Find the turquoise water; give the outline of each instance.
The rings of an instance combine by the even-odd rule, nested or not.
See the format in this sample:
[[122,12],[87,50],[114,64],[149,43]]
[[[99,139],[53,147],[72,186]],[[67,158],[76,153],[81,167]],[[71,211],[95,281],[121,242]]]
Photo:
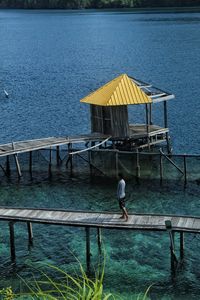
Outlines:
[[[147,13],[136,14],[121,12],[101,12],[29,11],[1,11],[0,12],[0,89],[1,109],[0,128],[0,143],[39,137],[85,133],[89,131],[89,108],[78,103],[81,98],[107,81],[124,72],[176,94],[176,100],[169,103],[169,123],[175,152],[199,153],[199,109],[198,98],[200,93],[199,86],[200,36],[199,31],[200,13],[163,14]],[[170,271],[169,238],[167,233],[122,232],[113,230],[103,230],[103,239],[107,255],[105,279],[105,289],[121,295],[125,299],[129,299],[152,284],[151,293],[152,299],[173,299],[178,300],[199,299],[199,236],[186,235],[185,248],[186,257],[183,267],[178,273],[176,279],[172,281]],[[118,211],[118,205],[115,198],[117,181],[99,178],[91,181],[87,172],[75,172],[74,177],[70,177],[64,166],[59,170],[54,170],[52,177],[48,178],[48,165],[40,156],[34,160],[33,178],[27,173],[28,165],[22,167],[23,178],[18,182],[16,173],[12,172],[11,180],[7,180],[1,171],[0,178],[0,205],[27,207],[44,207],[106,211]],[[36,266],[37,262],[55,264],[70,272],[79,265],[72,253],[85,264],[85,233],[83,229],[55,226],[33,225],[34,237],[34,247],[29,249],[25,224],[16,224],[16,245],[17,265],[11,265],[9,254],[9,245],[8,224],[0,222],[0,262],[1,286],[11,286],[15,289],[19,289],[20,283],[19,275],[26,279],[30,278],[32,273],[39,276],[30,265]],[[200,215],[199,188],[198,182],[190,182],[185,190],[182,180],[165,181],[161,187],[158,180],[150,181],[146,180],[137,185],[131,178],[127,183],[127,207],[130,212],[189,214]],[[95,268],[98,259],[97,254],[96,231],[92,229],[92,262]],[[130,108],[130,120],[134,121],[141,117],[141,111]],[[158,104],[154,117],[157,121],[162,122]],[[10,93],[9,99],[4,98],[3,87]],[[178,252],[178,236],[176,243]]]

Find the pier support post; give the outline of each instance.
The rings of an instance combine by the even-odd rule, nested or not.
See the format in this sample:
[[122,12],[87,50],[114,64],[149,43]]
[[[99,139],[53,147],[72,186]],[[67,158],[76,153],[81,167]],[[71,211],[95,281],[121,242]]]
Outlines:
[[118,178],[119,168],[119,155],[118,150],[116,150],[115,155],[115,166],[116,170],[115,168],[116,174],[116,178]]
[[91,152],[89,149],[88,154],[88,159],[90,171],[90,177],[92,177],[93,172],[92,171],[93,169],[92,168],[91,159],[92,161]]
[[98,246],[99,254],[103,253],[102,252],[102,247],[101,249],[102,241],[101,228],[98,227],[97,230],[97,236]]
[[85,228],[86,232],[86,260],[87,272],[90,273],[90,259],[91,255],[90,250],[90,228],[88,227]]
[[51,166],[52,168],[52,149],[50,146],[49,155],[49,170],[48,168],[49,176],[53,175],[52,174],[52,171],[51,173],[52,169]]
[[[18,156],[16,152],[14,155],[14,157],[16,166],[18,174],[19,179],[22,175],[19,162],[18,160]],[[14,151],[15,150],[15,146],[13,141],[12,143],[12,147]]]
[[31,222],[27,222],[28,237],[29,245],[33,245],[33,236],[32,223]]
[[32,151],[30,151],[29,154],[29,171],[32,175]]
[[161,152],[160,154],[160,180],[161,184],[163,180],[163,158]]
[[6,172],[8,177],[11,175],[10,164],[9,156],[6,156]]
[[[168,128],[168,124],[167,113],[167,103],[166,101],[162,102],[164,103],[164,127],[167,128]],[[172,154],[171,153],[169,138],[169,134],[170,133],[166,132],[166,136],[167,148],[168,154]]]
[[70,154],[72,151],[72,145],[70,142],[68,145],[68,158],[66,164],[66,166],[67,168],[69,163],[70,165],[70,174],[72,177],[73,173],[73,158],[71,154]]
[[184,232],[180,232],[180,259],[183,260],[184,256]]
[[188,184],[187,183],[187,170],[186,159],[186,155],[184,155],[184,185]]
[[14,222],[12,221],[9,222],[10,239],[10,249],[11,261],[14,262],[16,258],[15,249],[15,244],[14,229]]
[[60,151],[59,146],[56,146],[56,158],[57,166],[61,165],[60,164]]
[[177,264],[178,264],[178,260],[175,253],[175,242],[174,244],[175,238],[174,240],[175,236],[175,232],[172,229],[172,227],[171,220],[166,220],[165,223],[166,228],[169,234],[170,240],[170,246],[171,262],[171,271],[173,275],[175,275]]
[[139,151],[137,148],[136,159],[136,177],[138,182],[139,182],[140,174],[140,166],[139,155]]

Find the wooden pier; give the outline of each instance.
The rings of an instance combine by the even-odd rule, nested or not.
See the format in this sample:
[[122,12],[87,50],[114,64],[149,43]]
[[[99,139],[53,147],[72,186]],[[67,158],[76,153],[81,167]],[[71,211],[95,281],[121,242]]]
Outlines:
[[87,269],[90,270],[90,228],[97,228],[97,240],[99,249],[101,250],[101,228],[140,231],[161,231],[169,233],[171,260],[171,268],[174,273],[179,261],[175,252],[175,246],[174,239],[175,233],[179,233],[180,237],[180,248],[179,246],[180,253],[179,257],[181,261],[184,256],[184,233],[191,233],[200,234],[200,217],[168,215],[142,214],[130,214],[128,221],[119,218],[121,214],[106,212],[71,211],[66,210],[27,208],[0,207],[0,221],[5,221],[9,222],[10,236],[10,252],[12,261],[15,261],[16,257],[15,249],[14,224],[18,222],[27,222],[28,237],[29,243],[32,244],[33,240],[33,236],[32,223],[49,224],[69,226],[82,227],[86,228],[86,255]]

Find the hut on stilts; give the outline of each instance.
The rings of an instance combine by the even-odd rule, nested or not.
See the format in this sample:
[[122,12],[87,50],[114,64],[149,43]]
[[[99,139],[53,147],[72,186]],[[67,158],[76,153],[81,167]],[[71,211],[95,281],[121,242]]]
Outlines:
[[[174,95],[154,87],[150,84],[146,83],[124,74],[122,74],[82,99],[81,102],[90,104],[91,118],[91,133],[105,134],[111,136],[110,140],[113,148],[131,150],[147,148],[148,149],[157,144],[166,143],[168,152],[170,152],[170,142],[167,113],[167,101],[174,98]],[[130,124],[128,117],[128,105],[145,105],[145,123],[137,124]],[[155,104],[163,101],[163,126],[153,125],[152,114]]]

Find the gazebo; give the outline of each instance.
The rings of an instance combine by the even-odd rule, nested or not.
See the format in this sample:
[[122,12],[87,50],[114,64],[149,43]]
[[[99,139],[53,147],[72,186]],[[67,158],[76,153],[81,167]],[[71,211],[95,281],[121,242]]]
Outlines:
[[[169,133],[167,117],[167,101],[174,98],[174,95],[154,87],[150,84],[146,83],[124,74],[122,74],[82,99],[81,102],[90,104],[91,116],[91,132],[101,134],[110,135],[113,142],[121,141],[120,142],[128,143],[131,147],[142,148],[148,147],[163,142],[167,142],[169,152]],[[145,117],[146,121],[145,124],[129,124],[128,115],[128,105],[145,105]],[[163,127],[153,124],[152,119],[152,109],[154,104],[160,102],[164,102],[163,111]]]

